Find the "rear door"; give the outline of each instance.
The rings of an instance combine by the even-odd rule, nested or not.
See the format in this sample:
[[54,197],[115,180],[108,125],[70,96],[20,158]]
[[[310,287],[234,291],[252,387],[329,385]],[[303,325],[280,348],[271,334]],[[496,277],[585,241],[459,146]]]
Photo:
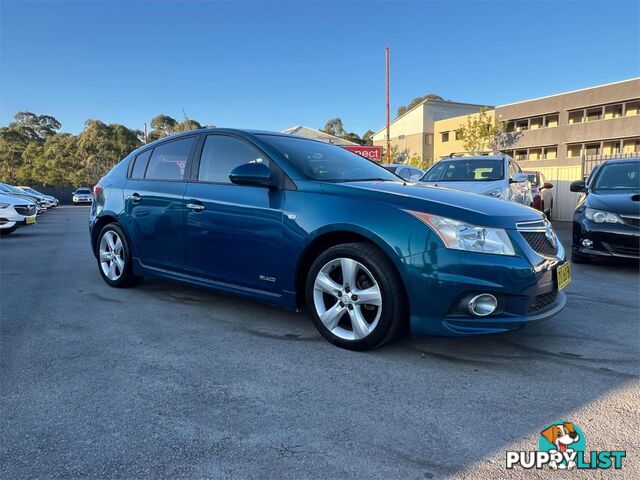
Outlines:
[[185,172],[188,161],[194,150],[197,142],[197,135],[173,140],[160,144],[151,149],[141,152],[135,159],[130,171],[130,177],[124,188],[127,227],[133,244],[134,252],[144,266],[180,271],[185,268],[184,245],[184,223],[185,207],[183,195],[186,188]]
[[258,162],[269,165],[273,177],[282,178],[282,173],[277,165],[271,162],[266,154],[242,137],[228,134],[210,134],[205,137],[199,159],[192,171],[193,178],[188,184],[185,194],[186,209],[186,258],[191,273],[216,281],[259,290],[276,292],[281,290],[281,266],[283,227],[283,189],[231,184],[228,176],[234,168],[245,163]]

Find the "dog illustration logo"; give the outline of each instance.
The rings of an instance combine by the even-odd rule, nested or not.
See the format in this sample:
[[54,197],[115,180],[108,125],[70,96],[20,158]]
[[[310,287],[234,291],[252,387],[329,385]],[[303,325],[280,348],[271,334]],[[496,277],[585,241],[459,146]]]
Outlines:
[[585,452],[586,443],[584,435],[577,426],[570,422],[552,423],[540,433],[539,447],[540,451],[546,451],[551,454],[560,453],[564,459],[560,462],[551,460],[548,465],[552,470],[561,469],[572,469],[576,467],[573,452]]

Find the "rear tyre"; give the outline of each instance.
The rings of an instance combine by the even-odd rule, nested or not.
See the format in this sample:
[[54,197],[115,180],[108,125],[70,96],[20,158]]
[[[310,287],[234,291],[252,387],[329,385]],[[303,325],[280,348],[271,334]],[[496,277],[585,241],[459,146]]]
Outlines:
[[553,203],[552,201],[551,204],[549,208],[548,213],[546,214],[549,221],[553,220],[552,219]]
[[587,264],[591,263],[592,258],[589,256],[585,256],[574,250],[572,250],[572,252],[571,259],[572,263],[581,264]]
[[133,286],[141,282],[142,277],[135,275],[133,271],[131,257],[131,250],[124,233],[120,226],[114,222],[103,227],[98,236],[96,250],[96,257],[99,271],[104,281],[109,285],[115,288],[124,288]]
[[405,323],[408,310],[401,281],[390,259],[376,247],[363,243],[350,243],[332,247],[321,254],[314,262],[309,271],[306,282],[306,301],[315,326],[324,337],[333,344],[346,349],[360,351],[371,349],[380,346],[396,337]]

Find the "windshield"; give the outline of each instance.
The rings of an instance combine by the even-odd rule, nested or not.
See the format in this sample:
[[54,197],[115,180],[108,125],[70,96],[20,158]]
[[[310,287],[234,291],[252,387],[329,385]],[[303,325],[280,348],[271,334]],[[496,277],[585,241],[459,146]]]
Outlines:
[[602,166],[594,180],[593,191],[599,191],[622,190],[640,190],[640,162],[626,162],[624,163],[615,163]]
[[459,181],[463,182],[490,181],[502,180],[504,177],[504,161],[500,159],[490,159],[484,160],[459,158],[461,159],[441,161],[434,165],[421,180],[426,181],[437,181],[448,182]]
[[322,142],[291,137],[271,135],[259,135],[263,140],[270,144],[286,157],[305,177],[314,180],[330,182],[340,182],[374,180],[401,181],[401,179],[373,162],[337,146],[328,144]]
[[527,177],[532,186],[537,186],[538,184],[537,180],[537,176],[535,173],[531,174],[532,173],[527,173]]
[[10,185],[4,184],[1,185],[6,188],[3,190],[6,191],[16,193],[23,193],[21,194],[27,193],[22,190],[16,187]]
[[18,187],[21,189],[26,192],[34,194],[40,194],[39,192],[29,187]]
[[77,191],[76,189],[76,194],[91,194],[91,190],[87,189],[78,189]]

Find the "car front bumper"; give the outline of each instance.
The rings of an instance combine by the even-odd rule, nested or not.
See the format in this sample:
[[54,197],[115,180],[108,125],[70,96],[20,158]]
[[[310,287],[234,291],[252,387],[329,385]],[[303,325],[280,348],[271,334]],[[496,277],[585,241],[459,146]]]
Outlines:
[[[410,325],[412,333],[442,336],[455,336],[497,333],[519,329],[527,324],[548,319],[562,310],[566,304],[566,294],[558,289],[557,268],[566,262],[562,251],[562,258],[544,258],[534,267],[529,259],[523,256],[508,256],[490,255],[440,248],[405,258],[405,283],[411,312]],[[483,317],[471,315],[466,307],[471,296],[484,293],[493,294],[498,300],[498,307],[493,314]]]
[[[574,220],[573,227],[573,251],[583,255],[608,257],[632,258],[636,259],[640,258],[640,227],[624,224],[612,224],[606,223],[598,224],[583,217]],[[583,245],[583,240],[590,240],[593,244],[589,246]]]

